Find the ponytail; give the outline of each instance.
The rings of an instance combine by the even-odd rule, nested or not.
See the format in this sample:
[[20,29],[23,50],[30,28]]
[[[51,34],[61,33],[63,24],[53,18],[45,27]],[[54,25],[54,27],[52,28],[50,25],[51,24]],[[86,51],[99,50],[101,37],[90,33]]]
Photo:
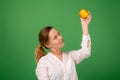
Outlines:
[[41,57],[45,56],[45,52],[42,46],[40,45],[39,44],[35,51],[35,59],[37,63]]

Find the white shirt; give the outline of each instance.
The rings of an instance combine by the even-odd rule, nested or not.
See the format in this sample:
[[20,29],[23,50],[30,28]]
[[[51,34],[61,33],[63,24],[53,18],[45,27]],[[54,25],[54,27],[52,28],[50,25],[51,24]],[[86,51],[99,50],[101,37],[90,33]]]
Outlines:
[[[63,59],[62,61],[58,59],[55,55],[50,52],[46,55],[44,56],[38,61],[36,69],[36,73],[38,80],[78,80],[78,76],[77,76],[75,64],[77,64],[81,62],[81,61],[89,56],[90,56],[91,48],[90,46],[91,44],[90,36],[89,35],[85,36],[87,35],[82,35],[82,42],[81,44],[82,48],[78,50],[74,50],[69,52],[63,52],[62,55]],[[89,44],[88,42],[89,39]]]

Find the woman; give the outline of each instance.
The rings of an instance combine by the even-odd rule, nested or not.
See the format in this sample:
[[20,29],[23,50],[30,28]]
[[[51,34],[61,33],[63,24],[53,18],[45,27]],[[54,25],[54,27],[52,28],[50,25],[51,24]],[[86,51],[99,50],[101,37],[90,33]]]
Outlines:
[[[48,26],[42,29],[39,34],[39,41],[40,43],[38,47],[36,48],[35,53],[36,63],[37,61],[36,73],[38,80],[78,80],[78,76],[77,76],[75,64],[77,64],[79,63],[84,59],[90,56],[91,48],[90,49],[91,42],[88,30],[88,25],[91,19],[91,15],[90,15],[86,18],[88,19],[81,19],[82,29],[82,42],[81,44],[82,48],[78,50],[74,50],[69,52],[64,52],[60,49],[64,46],[64,42],[62,36],[57,30],[50,26]],[[47,53],[49,54],[45,54],[44,50],[43,46],[44,47],[50,50],[51,51]]]

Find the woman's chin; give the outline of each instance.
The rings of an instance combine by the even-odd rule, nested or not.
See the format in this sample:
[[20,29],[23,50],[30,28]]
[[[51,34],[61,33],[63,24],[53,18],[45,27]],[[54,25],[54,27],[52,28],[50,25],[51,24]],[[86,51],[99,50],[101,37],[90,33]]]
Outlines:
[[61,46],[61,48],[64,47],[64,42]]

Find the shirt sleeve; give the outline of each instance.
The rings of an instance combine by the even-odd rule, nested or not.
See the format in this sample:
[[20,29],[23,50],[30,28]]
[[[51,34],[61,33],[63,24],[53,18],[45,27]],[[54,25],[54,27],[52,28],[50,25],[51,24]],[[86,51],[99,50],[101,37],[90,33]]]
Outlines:
[[82,35],[81,49],[77,50],[71,51],[70,52],[72,58],[76,64],[80,63],[82,60],[90,56],[91,52],[91,40],[89,35]]
[[36,71],[36,75],[38,79],[39,80],[49,80],[47,68],[46,61],[44,57],[42,57],[37,64]]

